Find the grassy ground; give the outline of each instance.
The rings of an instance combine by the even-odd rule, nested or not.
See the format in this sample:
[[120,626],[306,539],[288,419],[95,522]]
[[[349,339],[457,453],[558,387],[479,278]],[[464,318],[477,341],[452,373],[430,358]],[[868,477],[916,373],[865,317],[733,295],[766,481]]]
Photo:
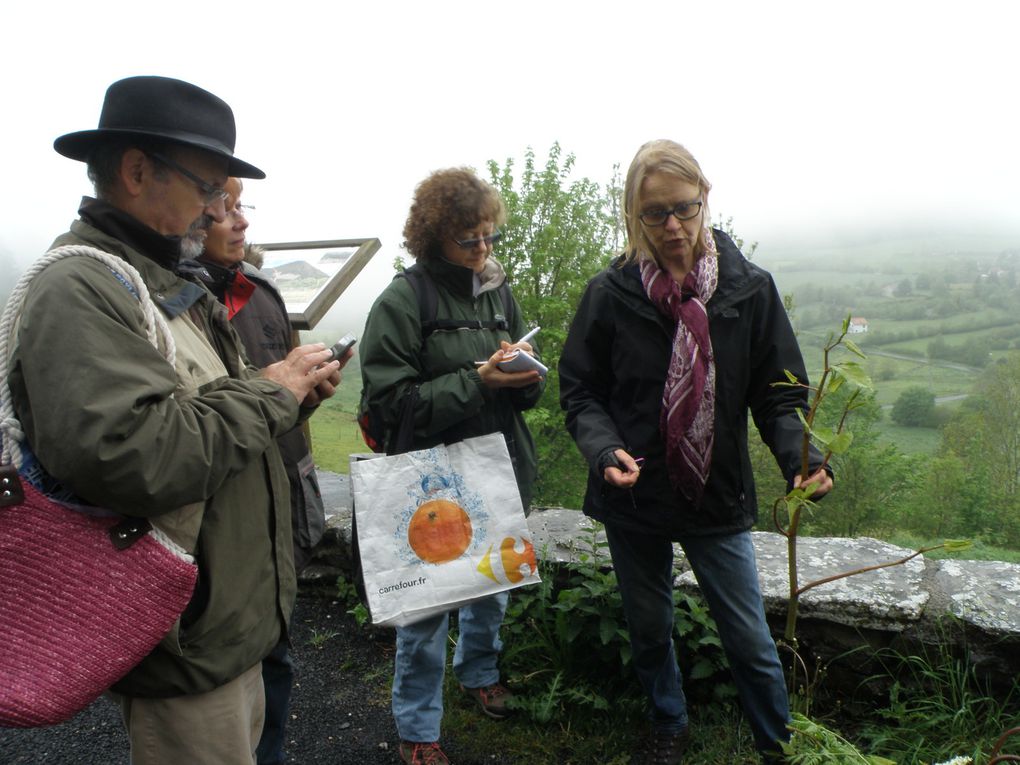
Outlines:
[[[449,681],[444,706],[444,735],[456,736],[460,747],[471,761],[481,762],[512,752],[511,762],[532,765],[577,765],[592,763],[603,765],[625,765],[639,761],[633,755],[647,726],[642,715],[630,709],[628,715],[611,711],[583,720],[558,719],[550,723],[537,723],[519,715],[497,723],[482,717],[472,703],[461,695],[454,682]],[[754,749],[749,730],[733,705],[691,708],[691,740],[689,762],[701,765],[756,765],[759,761]]]
[[370,451],[362,439],[360,428],[353,413],[342,408],[344,403],[330,400],[323,404],[310,420],[311,436],[315,461],[319,467],[333,472],[345,474],[349,472],[348,454]]
[[908,455],[917,454],[931,454],[935,452],[941,442],[941,435],[938,429],[932,428],[908,427],[895,424],[886,418],[879,424],[878,428],[881,434],[881,439],[895,445],[900,452]]

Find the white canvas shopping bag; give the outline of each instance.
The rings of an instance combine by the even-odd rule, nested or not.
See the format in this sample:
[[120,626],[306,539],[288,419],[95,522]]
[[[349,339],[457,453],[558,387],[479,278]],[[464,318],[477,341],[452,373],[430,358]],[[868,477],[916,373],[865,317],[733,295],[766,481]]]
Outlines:
[[504,437],[496,432],[450,445],[350,463],[358,539],[366,592],[373,625],[402,626],[495,593],[539,582],[536,558]]

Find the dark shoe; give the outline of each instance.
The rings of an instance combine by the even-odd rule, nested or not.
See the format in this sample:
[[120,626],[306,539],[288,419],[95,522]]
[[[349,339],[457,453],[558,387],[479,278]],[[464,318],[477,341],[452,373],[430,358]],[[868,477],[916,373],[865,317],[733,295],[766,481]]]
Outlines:
[[449,765],[449,760],[437,742],[416,742],[400,741],[399,752],[402,762],[408,765]]
[[689,734],[687,730],[681,732],[663,731],[653,729],[646,739],[643,751],[643,759],[637,760],[647,765],[683,765],[683,755],[687,748],[689,741]]
[[515,695],[499,683],[497,683],[486,687],[478,688],[468,688],[462,685],[460,686],[462,690],[477,703],[485,714],[494,719],[503,719],[511,714],[511,710],[507,707],[507,703]]

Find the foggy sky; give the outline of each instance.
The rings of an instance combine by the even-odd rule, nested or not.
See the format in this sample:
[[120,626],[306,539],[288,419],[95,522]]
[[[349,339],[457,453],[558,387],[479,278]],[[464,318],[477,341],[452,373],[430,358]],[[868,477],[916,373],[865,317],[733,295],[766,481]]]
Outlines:
[[667,136],[689,146],[714,186],[709,203],[715,215],[732,216],[742,235],[761,247],[834,229],[848,237],[893,223],[943,226],[976,236],[993,229],[1020,240],[1016,184],[1020,169],[1014,13],[1006,2],[875,2],[629,2],[605,7],[587,2],[292,3],[287,7],[198,3],[146,4],[117,0],[96,8],[39,2],[9,10],[0,62],[5,79],[0,204],[0,267],[6,275],[39,255],[73,218],[80,195],[92,193],[82,164],[56,155],[51,142],[63,133],[96,127],[104,91],[124,75],[157,74],[189,80],[223,97],[234,109],[238,127],[237,155],[267,170],[267,180],[247,183],[243,201],[256,206],[248,238],[262,242],[376,236],[384,243],[365,278],[380,286],[387,278],[414,185],[433,169],[520,157],[530,145],[542,161],[554,140],[577,156],[577,172],[602,183],[648,139]]

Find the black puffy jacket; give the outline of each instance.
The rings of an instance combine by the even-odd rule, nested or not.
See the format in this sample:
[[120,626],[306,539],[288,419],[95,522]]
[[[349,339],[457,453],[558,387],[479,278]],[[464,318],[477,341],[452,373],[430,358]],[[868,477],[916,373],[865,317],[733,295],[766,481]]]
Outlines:
[[[764,441],[770,447],[787,481],[799,471],[802,428],[795,410],[807,408],[805,389],[770,385],[786,379],[784,369],[807,381],[801,353],[773,280],[767,272],[746,260],[726,233],[713,230],[719,254],[719,283],[707,306],[716,372],[715,434],[711,470],[702,502],[696,507],[673,489],[667,477],[664,442],[659,429],[661,401],[674,333],[674,323],[655,308],[645,294],[636,263],[620,267],[620,259],[590,281],[573,322],[559,364],[561,400],[569,430],[590,467],[583,511],[594,519],[677,540],[682,536],[747,531],[757,519],[757,503],[747,443],[747,413],[749,408]],[[617,447],[644,459],[640,479],[632,489],[621,490],[603,481],[598,459]],[[821,455],[812,449],[812,466],[821,463]]]

